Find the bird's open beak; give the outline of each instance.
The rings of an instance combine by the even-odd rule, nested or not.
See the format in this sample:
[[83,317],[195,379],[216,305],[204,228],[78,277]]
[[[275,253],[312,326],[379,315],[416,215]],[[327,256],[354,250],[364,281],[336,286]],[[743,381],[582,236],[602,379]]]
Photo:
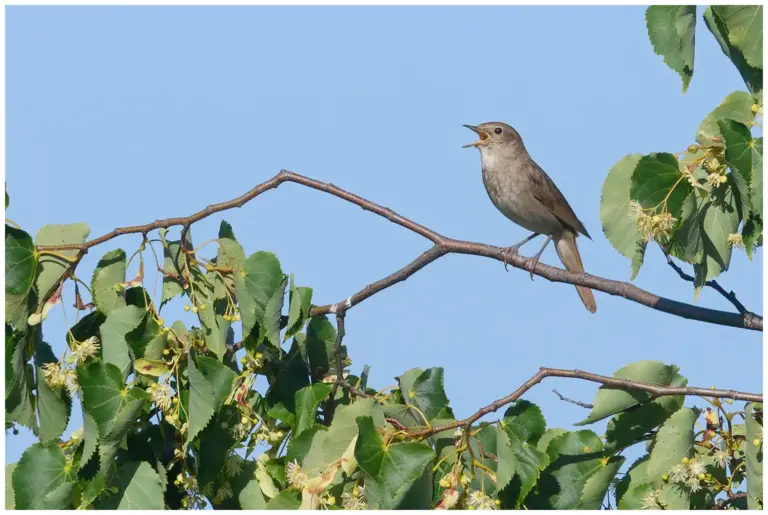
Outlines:
[[480,138],[479,140],[473,143],[465,145],[461,148],[476,147],[486,144],[486,142],[490,136],[487,132],[474,126],[468,125],[463,126],[472,130],[478,134]]

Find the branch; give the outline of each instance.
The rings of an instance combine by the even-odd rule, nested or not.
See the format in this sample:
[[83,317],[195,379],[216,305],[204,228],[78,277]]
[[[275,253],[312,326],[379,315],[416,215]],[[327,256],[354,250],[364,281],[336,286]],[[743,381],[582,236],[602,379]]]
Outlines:
[[480,409],[468,418],[443,425],[416,431],[408,434],[409,437],[425,438],[438,433],[462,427],[469,427],[482,417],[499,409],[517,400],[530,389],[548,377],[560,377],[581,379],[602,384],[611,387],[626,390],[638,390],[653,394],[650,400],[657,397],[669,395],[692,395],[716,398],[727,398],[752,402],[762,402],[762,394],[747,393],[728,390],[712,389],[693,387],[677,387],[663,386],[595,374],[578,370],[556,369],[542,367],[537,373],[512,393]]
[[[715,280],[710,280],[705,282],[705,286],[708,286],[714,289],[730,302],[731,302],[741,315],[754,315],[746,309],[742,303],[737,298],[733,291],[728,292]],[[667,252],[664,252],[667,262],[678,274],[681,278],[689,282],[695,283],[695,278],[683,271],[681,267],[675,263]]]
[[335,405],[334,401],[338,386],[344,382],[343,371],[344,367],[341,352],[342,341],[345,334],[345,325],[346,307],[343,305],[336,308],[335,315],[336,313],[337,328],[336,337],[333,350],[336,362],[336,378],[333,384],[324,412],[324,420],[326,425],[330,425],[335,411]]
[[555,389],[551,390],[563,401],[588,409],[591,409],[595,406],[592,404],[586,403],[568,398],[564,396]]
[[726,509],[731,504],[739,500],[747,497],[747,492],[738,492],[740,493],[735,493],[729,497],[719,500],[716,504],[712,509],[718,510],[722,510]]
[[[80,258],[89,248],[124,234],[138,233],[145,234],[152,230],[180,225],[184,227],[218,212],[241,206],[266,191],[276,188],[285,182],[292,182],[333,195],[378,215],[431,241],[435,246],[402,269],[370,285],[339,303],[313,307],[311,314],[315,316],[331,313],[342,303],[348,309],[378,292],[406,279],[428,264],[442,256],[450,253],[482,256],[504,262],[504,248],[491,245],[448,238],[393,211],[333,185],[314,180],[299,174],[283,170],[275,176],[241,196],[230,201],[211,205],[188,217],[160,220],[144,225],[116,229],[102,236],[81,244],[50,246],[39,246],[36,250],[80,250]],[[582,286],[616,296],[620,296],[655,310],[681,317],[721,325],[762,331],[763,321],[761,316],[748,313],[735,313],[709,309],[664,298],[629,283],[586,274],[573,272],[539,263],[532,272],[551,281]],[[533,260],[519,255],[508,256],[507,262],[515,268],[531,271],[533,267]]]

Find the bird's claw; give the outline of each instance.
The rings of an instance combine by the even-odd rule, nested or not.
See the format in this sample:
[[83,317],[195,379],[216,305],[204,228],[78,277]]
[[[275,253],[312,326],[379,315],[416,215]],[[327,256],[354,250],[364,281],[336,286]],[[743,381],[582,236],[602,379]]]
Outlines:
[[508,264],[510,263],[511,257],[518,254],[519,244],[514,246],[508,247],[502,250],[502,253],[501,253],[505,269],[508,273]]

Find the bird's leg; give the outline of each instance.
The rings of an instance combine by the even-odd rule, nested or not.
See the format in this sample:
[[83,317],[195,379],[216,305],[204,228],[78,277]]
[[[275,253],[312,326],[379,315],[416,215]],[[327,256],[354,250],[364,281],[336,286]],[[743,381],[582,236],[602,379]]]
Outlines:
[[537,265],[540,257],[547,246],[552,239],[552,235],[548,235],[546,240],[544,244],[539,251],[534,257],[532,262],[533,262],[530,272],[531,281],[533,280],[534,272]]
[[505,248],[502,252],[502,256],[506,272],[508,270],[507,266],[509,262],[509,257],[518,253],[519,247],[530,241],[541,234],[539,233],[533,233],[523,240],[516,244],[512,246]]

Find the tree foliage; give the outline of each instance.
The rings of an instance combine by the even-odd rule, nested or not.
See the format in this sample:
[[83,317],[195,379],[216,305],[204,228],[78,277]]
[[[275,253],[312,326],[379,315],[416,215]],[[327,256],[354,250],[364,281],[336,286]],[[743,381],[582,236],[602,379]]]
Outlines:
[[[641,386],[682,388],[688,383],[676,365],[654,361],[630,363],[612,374],[621,383],[599,387],[588,415],[572,430],[549,427],[540,407],[516,396],[503,399],[469,419],[457,420],[444,389],[442,368],[410,369],[400,375],[394,388],[379,390],[369,385],[368,366],[355,376],[343,339],[344,306],[335,306],[336,324],[323,315],[313,315],[313,289],[298,285],[272,252],[246,254],[228,223],[222,222],[213,254],[194,246],[188,225],[175,239],[164,229],[130,255],[121,249],[105,253],[87,285],[74,274],[90,229],[84,224],[44,226],[34,239],[23,229],[6,224],[6,430],[24,425],[40,440],[25,450],[19,462],[6,465],[6,507],[21,509],[190,509],[208,506],[224,509],[430,509],[597,509],[606,505],[619,508],[705,509],[726,503],[731,507],[762,508],[763,404],[732,405],[726,394],[700,397],[707,409],[684,407],[685,395],[655,395]],[[606,177],[601,206],[604,232],[618,251],[632,260],[633,278],[642,264],[647,243],[654,240],[670,254],[694,266],[697,290],[728,267],[733,246],[741,243],[748,253],[762,242],[762,140],[750,132],[761,109],[762,90],[753,71],[762,71],[761,7],[707,7],[703,19],[747,83],[750,92],[734,92],[701,123],[692,146],[679,156],[664,152],[623,157]],[[682,78],[684,90],[693,76],[695,7],[649,7],[646,18],[653,47]],[[64,336],[64,356],[56,357],[42,334],[49,311],[62,302],[62,287],[68,280],[74,284],[77,319]],[[164,279],[159,302],[144,287],[144,260],[152,256]],[[166,321],[160,313],[165,303],[183,297],[192,322]],[[81,427],[64,441],[74,402],[82,407]],[[629,466],[623,454],[632,446],[643,455]],[[606,419],[608,428],[602,436],[588,427]],[[136,277],[125,277],[134,259],[139,263]],[[242,327],[243,341],[235,343],[233,325]],[[76,245],[51,252],[39,246]],[[503,408],[493,421],[482,417]],[[267,388],[254,388],[259,376]]]

